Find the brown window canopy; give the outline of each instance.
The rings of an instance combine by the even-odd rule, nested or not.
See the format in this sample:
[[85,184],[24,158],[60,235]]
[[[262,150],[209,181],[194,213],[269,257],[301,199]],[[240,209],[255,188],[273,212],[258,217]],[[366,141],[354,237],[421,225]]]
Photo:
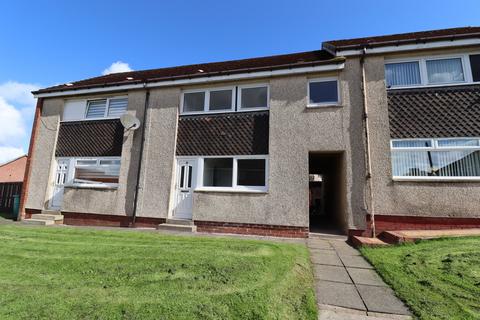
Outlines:
[[119,119],[109,119],[105,120],[83,121],[65,122],[61,123],[60,126],[56,151],[56,157],[97,157],[120,156],[122,151],[124,129]]
[[179,120],[178,127],[177,147],[176,152],[177,156],[203,156],[226,155],[263,155],[268,154],[269,130],[269,114],[267,110],[260,112],[232,113],[225,114],[185,116],[181,116]]

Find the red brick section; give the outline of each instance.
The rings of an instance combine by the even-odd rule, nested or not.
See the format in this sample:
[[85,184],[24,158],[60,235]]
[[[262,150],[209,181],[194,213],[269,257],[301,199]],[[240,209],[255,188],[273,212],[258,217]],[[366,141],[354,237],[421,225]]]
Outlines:
[[283,237],[292,238],[308,238],[309,231],[309,227],[286,226],[255,224],[235,223],[223,222],[201,221],[194,221],[198,232],[222,233],[239,234],[255,235],[264,236]]
[[[64,216],[64,224],[70,225],[89,226],[100,226],[123,227],[130,227],[132,220],[131,216],[110,215],[98,214],[80,213],[68,212],[61,212]],[[158,224],[165,223],[167,219],[161,218],[136,217],[135,227],[146,227],[155,228]]]
[[[377,235],[384,231],[407,230],[436,230],[457,229],[480,228],[480,217],[476,218],[444,217],[407,216],[385,215],[380,215],[376,214],[375,219],[376,233]],[[366,218],[367,226],[367,230],[356,230],[350,229],[348,233],[349,236],[371,236],[371,216],[367,214]]]
[[19,215],[18,219],[20,220],[25,218],[25,207],[26,199],[28,195],[28,186],[31,170],[31,161],[33,157],[34,145],[35,145],[36,135],[38,131],[39,121],[43,105],[43,101],[40,97],[38,100],[37,98],[37,103],[32,127],[32,131],[30,141],[29,148],[23,181],[23,185],[21,194]]

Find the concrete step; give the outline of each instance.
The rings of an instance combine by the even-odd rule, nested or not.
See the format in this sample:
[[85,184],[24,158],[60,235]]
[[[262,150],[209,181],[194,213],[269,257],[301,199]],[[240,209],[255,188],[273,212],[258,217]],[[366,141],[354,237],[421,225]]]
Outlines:
[[63,215],[49,214],[45,214],[41,213],[43,214],[34,214],[32,215],[32,219],[43,220],[51,220],[56,222],[60,221],[62,223],[64,218]]
[[378,238],[374,238],[357,236],[353,236],[349,238],[351,243],[355,248],[358,248],[364,246],[372,247],[385,246],[389,245],[389,243],[385,242],[382,240]]
[[59,210],[43,210],[42,209],[41,214],[56,215],[61,215],[61,211]]
[[174,219],[167,219],[166,222],[167,224],[184,225],[193,226],[194,224],[195,223],[191,220],[183,219],[178,219],[172,218]]
[[182,232],[196,232],[197,227],[194,225],[185,225],[173,224],[165,223],[157,226],[157,230],[171,231]]
[[31,218],[33,219],[26,219],[22,221],[23,224],[28,225],[46,226],[53,225],[55,224],[55,221],[51,220],[45,220],[35,219]]

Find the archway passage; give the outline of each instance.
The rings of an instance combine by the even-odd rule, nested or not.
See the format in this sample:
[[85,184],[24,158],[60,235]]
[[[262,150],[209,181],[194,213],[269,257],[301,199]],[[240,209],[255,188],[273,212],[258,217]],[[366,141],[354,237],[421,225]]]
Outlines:
[[310,232],[336,233],[344,233],[346,228],[345,207],[344,203],[346,187],[343,171],[343,153],[315,153],[311,152],[309,156],[309,210]]

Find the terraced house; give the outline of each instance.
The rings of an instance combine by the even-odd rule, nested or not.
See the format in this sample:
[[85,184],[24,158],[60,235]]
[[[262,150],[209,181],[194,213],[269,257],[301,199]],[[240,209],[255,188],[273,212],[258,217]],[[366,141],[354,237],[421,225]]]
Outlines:
[[[187,228],[199,231],[256,234],[306,238],[311,230],[332,228],[356,235],[395,229],[480,227],[480,27],[460,28],[324,42],[320,50],[275,56],[112,74],[34,91],[38,99],[23,200],[23,216],[28,220],[45,211],[61,213],[66,224],[158,226],[162,228]],[[123,125],[119,118],[126,113],[139,119],[138,130]]]

